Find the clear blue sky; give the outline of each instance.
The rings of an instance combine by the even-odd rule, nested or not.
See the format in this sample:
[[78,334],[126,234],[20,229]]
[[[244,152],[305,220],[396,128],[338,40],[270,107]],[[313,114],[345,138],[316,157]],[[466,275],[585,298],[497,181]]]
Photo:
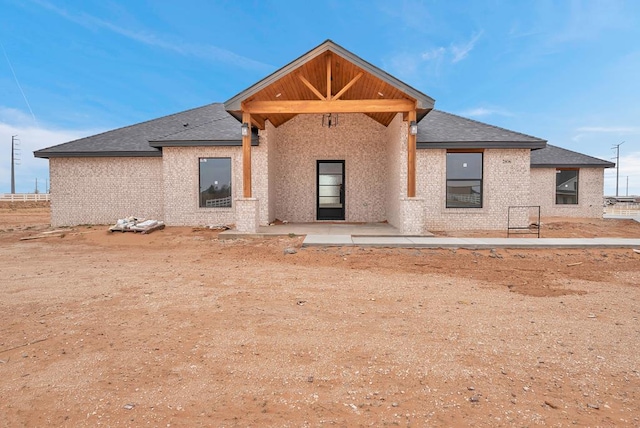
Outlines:
[[[630,194],[640,194],[640,1],[503,0],[437,1],[250,1],[102,1],[0,0],[0,119],[0,192],[10,191],[10,135],[19,135],[22,150],[21,164],[16,167],[17,192],[33,192],[37,177],[42,191],[48,175],[48,161],[33,158],[33,150],[202,105],[224,101],[329,38],[333,41],[436,99],[436,108],[546,139],[552,144],[609,160],[615,155],[611,145],[621,143],[620,194],[625,194],[628,175]],[[605,172],[605,193],[615,193],[615,169]]]

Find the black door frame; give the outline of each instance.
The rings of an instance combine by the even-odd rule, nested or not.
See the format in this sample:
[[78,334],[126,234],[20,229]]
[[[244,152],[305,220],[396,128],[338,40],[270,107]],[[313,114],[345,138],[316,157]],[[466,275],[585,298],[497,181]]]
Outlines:
[[[345,205],[345,160],[317,160],[316,167],[316,220],[345,220],[345,212],[346,214]],[[320,208],[320,165],[324,163],[333,163],[342,165],[342,182],[340,190],[340,198],[341,208]]]

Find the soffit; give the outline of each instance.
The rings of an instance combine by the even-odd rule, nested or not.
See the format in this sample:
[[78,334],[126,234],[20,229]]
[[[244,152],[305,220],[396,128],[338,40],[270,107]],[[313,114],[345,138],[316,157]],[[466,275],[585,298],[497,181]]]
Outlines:
[[338,111],[333,112],[361,112],[387,127],[399,111],[405,113],[408,105],[417,110],[419,119],[433,108],[434,100],[330,41],[329,40],[236,96],[225,103],[225,108],[237,118],[255,102],[296,101],[302,110],[284,112],[275,110],[267,112],[253,113],[254,124],[261,128],[267,118],[276,128],[300,113],[309,113],[307,101],[319,105],[317,101],[325,101]]

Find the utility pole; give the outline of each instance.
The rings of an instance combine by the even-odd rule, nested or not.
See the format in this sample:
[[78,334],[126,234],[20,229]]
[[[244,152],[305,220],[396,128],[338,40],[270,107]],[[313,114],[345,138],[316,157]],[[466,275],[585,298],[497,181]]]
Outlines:
[[13,135],[12,137],[11,150],[11,194],[15,194],[15,143],[17,135]]
[[620,147],[625,141],[622,142],[612,147],[612,148],[617,150],[616,159],[616,197],[620,196],[619,195],[619,168],[620,170],[619,163],[619,155]]
[[629,176],[627,176],[626,179],[626,194],[627,198],[629,196],[628,192],[629,180]]

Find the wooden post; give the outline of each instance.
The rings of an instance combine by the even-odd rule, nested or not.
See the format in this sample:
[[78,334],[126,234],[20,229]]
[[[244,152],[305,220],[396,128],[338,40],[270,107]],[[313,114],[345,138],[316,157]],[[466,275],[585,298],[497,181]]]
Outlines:
[[408,124],[407,159],[407,197],[412,198],[416,196],[416,135],[412,135],[410,131],[411,122],[416,120],[416,111],[414,109],[408,113]]
[[243,112],[242,119],[244,124],[248,124],[249,128],[248,136],[242,136],[242,145],[243,175],[243,198],[252,198],[251,167],[251,140],[252,136],[251,129],[251,114]]

